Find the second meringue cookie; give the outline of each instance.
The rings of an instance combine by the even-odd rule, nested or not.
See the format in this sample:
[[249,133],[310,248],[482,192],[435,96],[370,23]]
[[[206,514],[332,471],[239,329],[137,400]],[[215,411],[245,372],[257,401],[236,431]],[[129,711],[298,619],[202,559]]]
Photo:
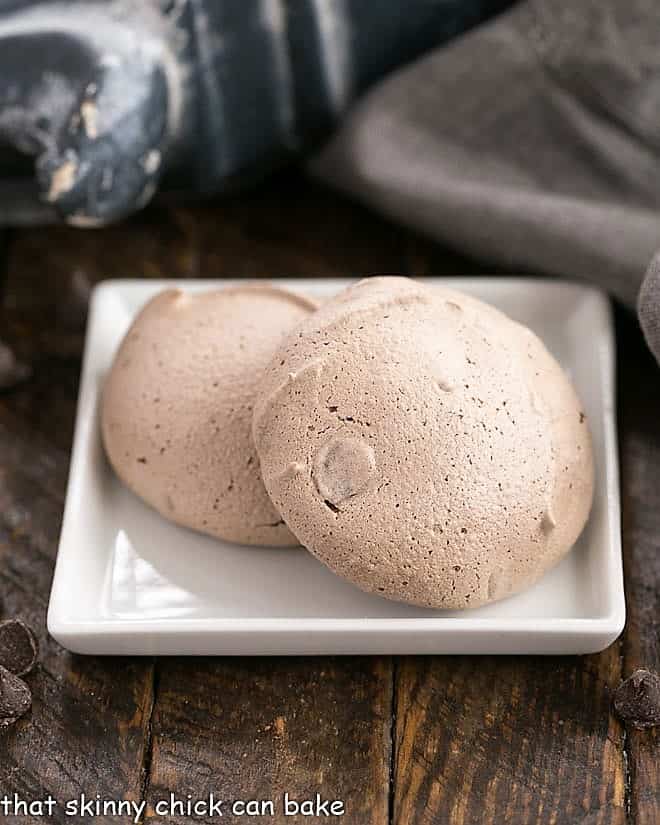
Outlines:
[[105,384],[102,403],[102,431],[106,452],[115,470],[127,486],[169,520],[230,541],[254,545],[293,545],[298,543],[272,505],[263,486],[251,434],[253,403],[266,367],[283,336],[315,309],[316,302],[268,284],[252,284],[194,295],[171,289],[154,297],[137,316],[120,347]]

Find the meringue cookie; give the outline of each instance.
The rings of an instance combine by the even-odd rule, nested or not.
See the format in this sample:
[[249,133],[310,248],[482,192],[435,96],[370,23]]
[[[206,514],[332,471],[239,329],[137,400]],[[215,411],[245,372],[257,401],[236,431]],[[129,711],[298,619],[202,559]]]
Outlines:
[[350,287],[306,319],[281,343],[272,359],[256,401],[253,432],[265,485],[276,508],[299,540],[331,570],[368,592],[426,607],[455,609],[479,606],[502,598],[531,585],[570,550],[588,518],[593,492],[593,462],[590,436],[582,406],[566,375],[538,338],[529,330],[488,305],[453,290],[425,286],[406,278],[374,277]]
[[132,491],[172,522],[233,542],[252,545],[289,545],[298,544],[272,505],[261,481],[258,459],[251,439],[251,424],[254,399],[265,368],[283,336],[316,308],[316,302],[261,282],[194,295],[171,289],[154,297],[137,316],[120,347],[104,386],[101,421],[106,453],[118,476]]

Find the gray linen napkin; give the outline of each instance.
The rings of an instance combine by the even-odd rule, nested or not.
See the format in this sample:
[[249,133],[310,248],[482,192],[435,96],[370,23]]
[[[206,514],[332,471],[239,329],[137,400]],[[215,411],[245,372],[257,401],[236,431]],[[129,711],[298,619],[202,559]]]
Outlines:
[[653,259],[639,293],[638,302],[638,312],[641,325],[648,345],[660,364],[660,254]]
[[[645,269],[660,244],[660,2],[653,0],[530,0],[388,77],[358,104],[335,137],[310,164],[312,173],[404,222],[481,259],[504,266],[590,279],[634,307]],[[660,359],[660,264],[655,263],[639,296],[640,315],[651,347]]]

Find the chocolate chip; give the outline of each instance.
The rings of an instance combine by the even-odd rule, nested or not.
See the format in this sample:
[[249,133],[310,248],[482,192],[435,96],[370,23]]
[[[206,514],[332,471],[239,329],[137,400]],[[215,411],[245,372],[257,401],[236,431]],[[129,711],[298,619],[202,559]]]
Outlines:
[[660,675],[646,670],[637,670],[627,679],[620,684],[614,695],[614,708],[619,717],[625,722],[636,728],[649,728],[660,724]]
[[5,668],[0,665],[0,728],[11,726],[30,709],[32,702],[31,692],[23,680],[16,676]]
[[35,665],[38,653],[38,642],[33,632],[25,623],[18,619],[0,621],[0,665],[16,676],[23,676],[29,673]]

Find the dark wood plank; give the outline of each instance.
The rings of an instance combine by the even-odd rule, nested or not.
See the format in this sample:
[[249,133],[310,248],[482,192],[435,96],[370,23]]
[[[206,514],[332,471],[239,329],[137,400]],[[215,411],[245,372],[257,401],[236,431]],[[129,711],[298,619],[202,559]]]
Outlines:
[[273,800],[276,822],[324,821],[316,818],[283,818],[283,793],[300,801],[319,793],[327,800],[342,800],[346,813],[339,821],[364,825],[387,824],[391,730],[391,661],[386,658],[349,658],[265,659],[176,661],[161,666],[153,730],[153,754],[148,797],[150,804],[148,820],[155,823],[188,822],[184,816],[159,816],[154,809],[159,800],[168,799],[170,791],[185,801],[187,793],[204,800],[212,792],[228,802],[222,822],[246,821],[231,814],[231,802],[238,800]]
[[601,655],[581,658],[483,657],[403,659],[396,683],[396,719],[393,822],[397,825],[442,823],[448,825],[471,825],[478,822],[495,822],[564,825],[612,825],[625,822],[625,785],[622,728],[610,713],[609,689],[619,680],[620,664],[616,645]]
[[203,277],[361,277],[375,273],[401,273],[405,267],[404,246],[407,236],[403,229],[332,192],[288,172],[261,189],[235,200],[223,202],[214,210],[199,208],[185,213],[186,224],[194,235],[199,256],[198,271]]
[[[622,468],[624,557],[626,577],[627,623],[623,646],[623,675],[628,678],[636,669],[660,670],[660,370],[644,346],[635,319],[620,312],[618,328],[620,361],[619,382],[620,446]],[[631,818],[634,825],[657,825],[660,821],[660,731],[656,729],[641,731],[628,726],[627,735]]]
[[[69,312],[66,274],[56,268],[45,275],[44,258],[34,250],[43,250],[40,231],[18,234],[7,264],[0,323],[3,337],[32,363],[34,375],[25,385],[0,394],[0,599],[3,616],[19,616],[33,626],[39,638],[41,652],[36,670],[27,678],[33,693],[33,711],[12,728],[0,732],[0,791],[29,801],[44,800],[50,793],[60,803],[49,822],[83,821],[64,817],[63,803],[84,794],[112,799],[141,799],[152,701],[153,665],[148,661],[76,657],[65,652],[46,634],[46,613],[64,501],[82,341],[83,304],[76,320]],[[39,817],[8,817],[9,822],[43,822]],[[58,244],[52,243],[53,261],[58,258]],[[35,299],[32,305],[21,301],[31,294]]]
[[[81,793],[101,793],[104,797],[140,799],[146,730],[150,714],[152,681],[151,664],[138,661],[97,659],[70,656],[48,637],[45,626],[45,616],[61,516],[68,455],[28,429],[11,414],[9,398],[0,402],[0,596],[4,616],[20,616],[36,630],[41,648],[38,668],[27,678],[34,696],[32,714],[0,734],[0,786],[5,794],[15,792],[27,800],[44,799],[49,792],[60,801],[76,797]],[[60,809],[52,822],[66,822]]]
[[413,277],[434,276],[440,277],[467,276],[479,275],[484,273],[495,274],[498,270],[493,267],[484,267],[483,263],[451,249],[441,247],[436,243],[420,234],[410,232],[407,238],[405,250],[405,262],[403,268],[407,274]]

